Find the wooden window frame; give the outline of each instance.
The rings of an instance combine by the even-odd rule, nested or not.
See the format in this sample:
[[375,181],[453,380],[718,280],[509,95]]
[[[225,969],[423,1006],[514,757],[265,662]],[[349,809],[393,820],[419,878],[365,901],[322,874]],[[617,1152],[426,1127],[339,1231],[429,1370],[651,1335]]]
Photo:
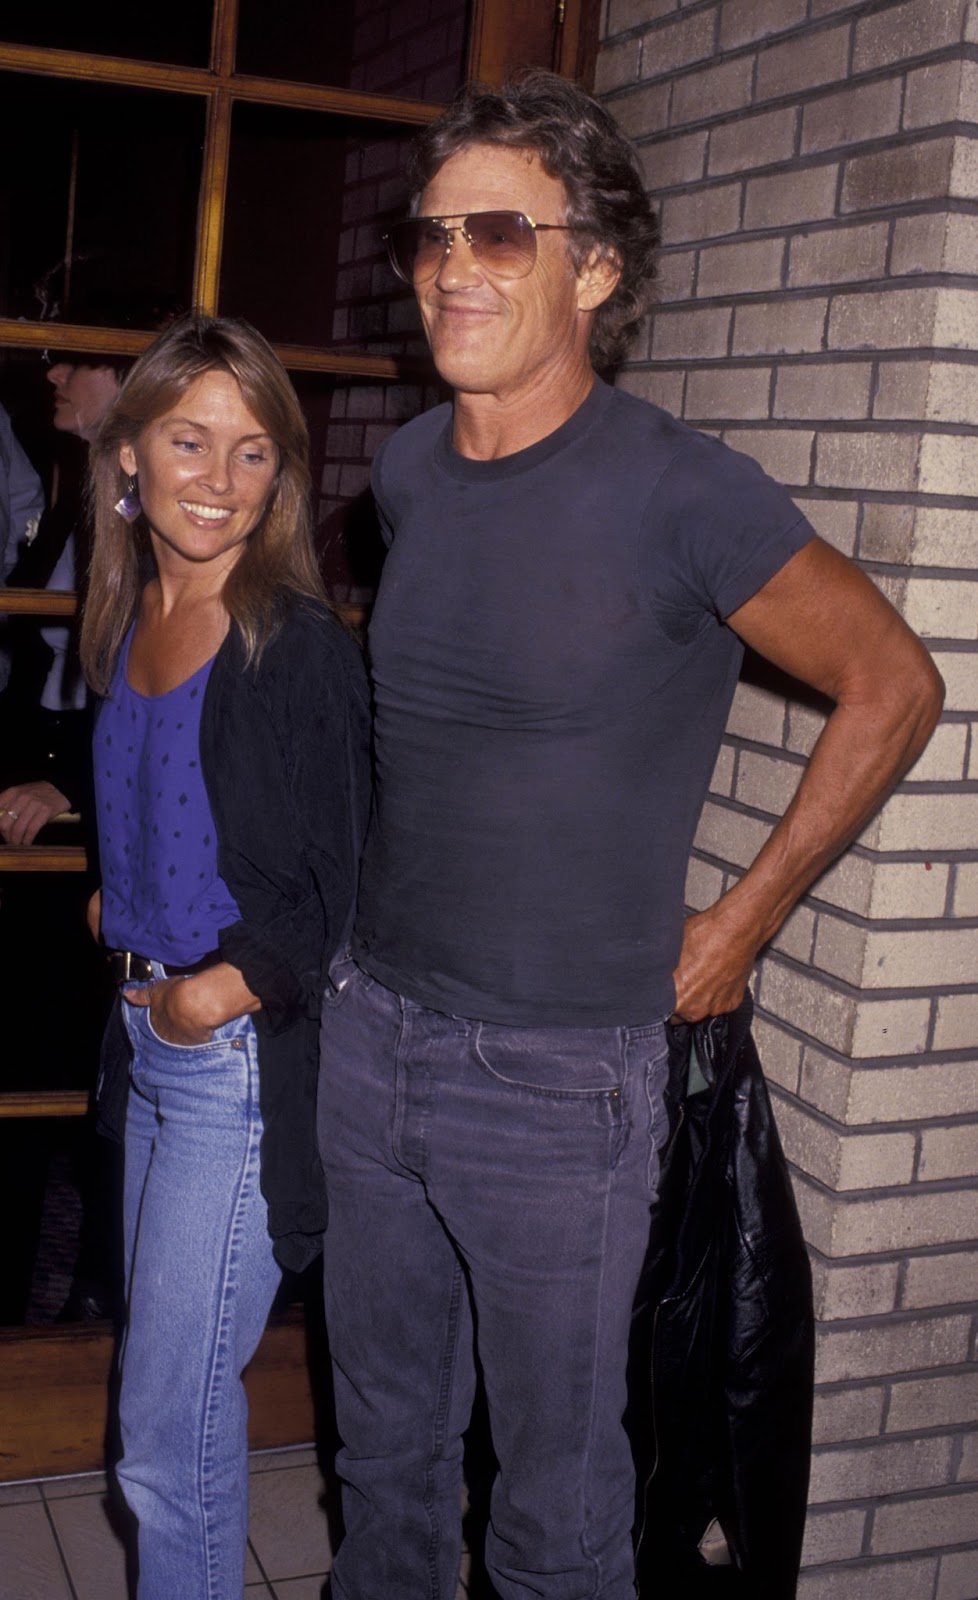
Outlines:
[[[193,303],[208,314],[218,309],[233,107],[237,104],[260,104],[419,127],[436,118],[442,107],[427,102],[243,74],[233,71],[239,0],[215,0],[209,68],[175,66],[92,53],[0,43],[0,72],[196,96],[206,101],[205,134],[195,240]],[[79,1326],[0,1329],[5,1381],[0,1385],[11,1440],[0,1464],[0,1479],[92,1470],[102,1465],[109,1376],[114,1344],[108,1325]],[[601,0],[472,0],[464,81],[501,82],[511,68],[530,60],[592,86]],[[248,1376],[251,1407],[249,1442],[255,1448],[312,1440],[316,1428],[306,1362],[306,1330],[294,1312],[268,1328]],[[418,359],[276,343],[274,347],[287,369],[378,380],[415,379],[430,371]],[[153,340],[153,333],[58,322],[59,350],[137,355]],[[0,1118],[83,1116],[90,1098],[82,1091],[29,1091],[0,1094]],[[54,846],[0,849],[0,872],[82,872],[86,855],[80,847]],[[76,610],[75,595],[61,592],[0,589],[0,612],[67,617]],[[52,324],[0,318],[0,348],[45,349],[51,342]]]
[[[16,72],[63,81],[141,89],[199,97],[206,102],[205,133],[196,228],[192,303],[208,315],[218,310],[233,108],[237,104],[258,104],[419,127],[435,119],[442,107],[424,101],[238,73],[234,69],[239,0],[214,0],[209,67],[180,66],[55,48],[0,43],[0,72]],[[547,62],[561,74],[592,82],[600,0],[473,0],[464,78],[498,83],[522,60]],[[378,381],[421,380],[431,375],[423,359],[300,345],[275,343],[275,350],[287,369]],[[58,348],[71,351],[137,355],[153,341],[154,333],[58,322]],[[86,863],[83,848],[36,844],[28,849],[0,849],[0,872],[83,871]],[[0,613],[66,617],[75,614],[75,597],[69,593],[0,589]],[[52,324],[0,317],[0,347],[42,350],[51,344]],[[25,1112],[8,1110],[0,1094],[0,1117]]]
[[[260,104],[419,127],[435,119],[442,106],[418,100],[237,73],[234,68],[239,0],[215,0],[208,68],[179,66],[52,48],[0,43],[0,72],[16,72],[62,80],[145,89],[200,97],[206,101],[205,133],[196,230],[192,303],[208,315],[217,313],[234,104]],[[464,80],[499,82],[520,59],[548,61],[556,71],[591,82],[599,0],[473,0]],[[390,381],[420,374],[421,364],[415,359],[277,343],[273,348],[288,369]],[[152,332],[107,329],[66,322],[57,324],[59,349],[137,355],[153,340]],[[51,325],[0,317],[0,347],[42,349],[50,343]]]

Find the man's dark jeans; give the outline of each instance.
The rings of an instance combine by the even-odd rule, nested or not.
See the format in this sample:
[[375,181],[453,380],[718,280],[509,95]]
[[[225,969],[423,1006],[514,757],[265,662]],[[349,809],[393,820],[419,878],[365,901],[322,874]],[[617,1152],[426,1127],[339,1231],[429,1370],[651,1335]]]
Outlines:
[[394,994],[347,959],[334,965],[323,1017],[319,1128],[330,1205],[325,1247],[326,1308],[334,1371],[346,1532],[331,1576],[334,1600],[454,1600],[459,1572],[462,1439],[473,1401],[477,1346],[499,1471],[492,1493],[486,1560],[502,1600],[626,1600],[635,1593],[631,1537],[634,1501],[633,1462],[622,1422],[630,1312],[647,1242],[665,1127],[666,1044],[663,1023],[627,1028],[512,1027],[446,1016]]

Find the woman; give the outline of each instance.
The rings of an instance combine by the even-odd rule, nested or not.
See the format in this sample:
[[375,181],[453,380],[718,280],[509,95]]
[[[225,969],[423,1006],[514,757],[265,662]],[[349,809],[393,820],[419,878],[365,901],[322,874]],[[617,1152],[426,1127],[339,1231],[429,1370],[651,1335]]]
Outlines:
[[[261,335],[241,321],[189,316],[172,325],[136,363],[92,447],[95,541],[81,652],[89,682],[103,698],[94,739],[102,879],[101,932],[118,972],[131,1056],[125,1124],[125,1236],[129,1312],[121,1366],[121,1487],[139,1523],[139,1600],[241,1600],[247,1521],[246,1405],[240,1376],[259,1340],[279,1279],[279,1263],[299,1269],[316,1254],[324,1220],[323,1189],[314,1143],[317,1024],[326,961],[348,932],[367,789],[368,697],[359,651],[325,605],[310,539],[305,424],[287,376]],[[100,1091],[109,1122],[118,1095],[118,1068],[109,1050]]]

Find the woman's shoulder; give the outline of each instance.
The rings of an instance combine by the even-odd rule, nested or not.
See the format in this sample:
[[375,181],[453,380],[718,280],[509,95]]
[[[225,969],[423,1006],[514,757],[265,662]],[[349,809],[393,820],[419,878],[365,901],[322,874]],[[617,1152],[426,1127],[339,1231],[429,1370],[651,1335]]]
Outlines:
[[244,675],[259,693],[274,698],[279,692],[292,693],[301,684],[308,683],[321,690],[329,685],[348,685],[351,690],[366,697],[366,671],[360,646],[334,612],[322,601],[294,594],[284,600],[279,626]]

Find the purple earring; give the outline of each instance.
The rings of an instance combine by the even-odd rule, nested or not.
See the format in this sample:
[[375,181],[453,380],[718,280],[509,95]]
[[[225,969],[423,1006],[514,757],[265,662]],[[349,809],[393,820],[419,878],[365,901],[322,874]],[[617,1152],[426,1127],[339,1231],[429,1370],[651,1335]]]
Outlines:
[[126,493],[115,504],[113,509],[129,524],[134,523],[141,513],[142,509],[139,497],[136,476],[129,474]]

